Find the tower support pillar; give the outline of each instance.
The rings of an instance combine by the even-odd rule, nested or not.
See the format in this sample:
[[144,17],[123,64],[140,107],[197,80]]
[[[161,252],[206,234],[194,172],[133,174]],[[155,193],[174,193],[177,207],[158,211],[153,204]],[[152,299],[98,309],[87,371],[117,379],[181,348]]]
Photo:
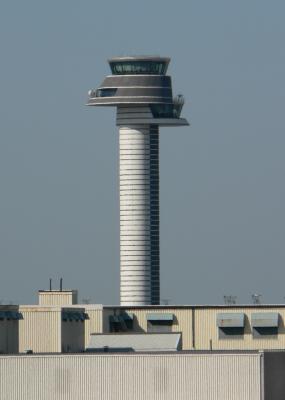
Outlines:
[[120,191],[120,294],[121,305],[130,306],[160,304],[160,265],[159,242],[159,130],[158,125],[132,125],[127,122],[119,128],[120,168],[120,177],[119,181]]

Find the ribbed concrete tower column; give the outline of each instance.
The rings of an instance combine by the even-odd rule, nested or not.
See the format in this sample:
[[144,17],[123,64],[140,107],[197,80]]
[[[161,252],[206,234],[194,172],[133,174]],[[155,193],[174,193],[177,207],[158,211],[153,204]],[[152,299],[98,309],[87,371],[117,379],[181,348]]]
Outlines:
[[159,268],[159,134],[157,125],[128,125],[126,122],[126,126],[121,126],[119,130],[120,164],[120,266],[121,282],[120,289],[121,305],[138,305],[159,304],[160,299]]

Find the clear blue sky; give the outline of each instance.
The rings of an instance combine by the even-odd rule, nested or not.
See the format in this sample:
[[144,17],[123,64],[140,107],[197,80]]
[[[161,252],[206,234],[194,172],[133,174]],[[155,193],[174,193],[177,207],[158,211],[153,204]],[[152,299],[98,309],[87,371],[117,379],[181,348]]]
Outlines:
[[35,290],[48,287],[48,278],[64,278],[64,287],[79,288],[80,297],[107,304],[119,302],[118,134],[115,125],[115,109],[90,109],[84,106],[89,88],[96,87],[109,72],[106,60],[109,56],[135,54],[158,54],[173,58],[168,72],[173,76],[174,92],[184,94],[186,100],[183,115],[191,121],[191,128],[161,129],[161,274],[162,296],[174,303],[222,303],[224,294],[237,295],[239,302],[249,302],[252,293],[262,293],[264,302],[284,302],[285,260],[285,122],[285,45],[285,1],[246,0],[118,1],[33,0],[11,1],[0,4],[1,71],[0,76],[0,300],[26,303],[35,302]]

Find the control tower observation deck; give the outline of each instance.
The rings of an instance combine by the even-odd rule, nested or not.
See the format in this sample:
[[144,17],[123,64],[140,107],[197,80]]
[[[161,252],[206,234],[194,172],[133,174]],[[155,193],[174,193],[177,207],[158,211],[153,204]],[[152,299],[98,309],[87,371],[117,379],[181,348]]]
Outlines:
[[171,77],[166,75],[167,67],[171,59],[163,57],[138,56],[134,57],[118,57],[108,60],[113,75],[108,75],[98,89],[89,91],[88,106],[117,106],[117,116],[116,123],[119,128],[120,176],[119,186],[120,190],[120,301],[123,306],[155,305],[160,303],[160,256],[159,233],[159,126],[182,126],[189,125],[186,119],[180,117],[184,101],[182,94],[173,98],[172,92]]

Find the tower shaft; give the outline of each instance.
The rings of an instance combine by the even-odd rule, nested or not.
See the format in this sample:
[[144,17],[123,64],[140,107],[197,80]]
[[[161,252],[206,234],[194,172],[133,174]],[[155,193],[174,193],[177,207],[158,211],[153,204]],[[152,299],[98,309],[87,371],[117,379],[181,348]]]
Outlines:
[[126,120],[124,126],[120,126],[119,133],[120,163],[120,276],[121,282],[120,289],[121,305],[138,305],[159,304],[160,298],[159,222],[159,130],[158,125],[143,124],[133,125]]

